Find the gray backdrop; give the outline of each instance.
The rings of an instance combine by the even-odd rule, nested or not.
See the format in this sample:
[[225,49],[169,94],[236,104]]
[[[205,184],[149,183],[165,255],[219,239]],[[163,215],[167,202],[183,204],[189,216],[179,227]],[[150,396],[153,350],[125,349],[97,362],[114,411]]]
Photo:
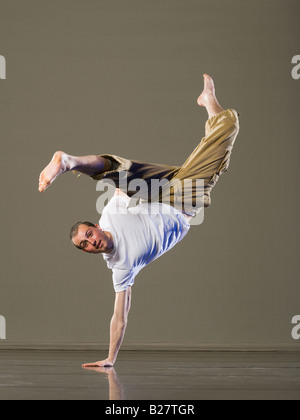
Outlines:
[[128,347],[153,344],[221,348],[299,348],[300,342],[292,339],[292,316],[300,314],[299,293],[299,163],[299,115],[300,81],[292,78],[292,57],[300,53],[299,4],[298,0],[212,0],[208,1],[196,0],[0,0],[0,54],[6,58],[7,78],[0,81],[1,133],[1,255],[0,314],[6,317],[8,339],[0,345],[71,345],[75,343],[105,345],[109,340],[109,324],[113,309],[114,295],[110,273],[101,257],[80,253],[71,246],[68,238],[70,226],[81,218],[98,222],[96,184],[87,177],[75,178],[73,174],[65,174],[42,196],[37,191],[39,174],[57,149],[74,155],[108,153],[153,162],[181,165],[203,136],[206,112],[195,104],[203,86],[202,73],[207,72],[214,77],[219,99],[223,107],[235,107],[240,113],[241,130],[234,151],[229,172],[223,175],[213,192],[212,206],[206,211],[204,225],[192,227],[189,236],[172,251],[142,271],[133,289],[133,303],[124,345]]

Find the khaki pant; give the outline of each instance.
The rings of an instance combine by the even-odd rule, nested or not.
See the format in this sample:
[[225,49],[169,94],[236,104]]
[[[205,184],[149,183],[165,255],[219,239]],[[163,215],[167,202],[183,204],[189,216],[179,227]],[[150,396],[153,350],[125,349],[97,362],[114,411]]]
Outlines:
[[[182,197],[184,193],[184,200],[190,203],[195,203],[196,199],[200,197],[201,206],[208,207],[211,203],[211,190],[216,184],[221,174],[228,170],[232,151],[235,140],[239,131],[239,125],[238,114],[235,110],[229,109],[211,118],[206,122],[205,131],[205,136],[200,143],[182,166],[173,166],[158,164],[153,164],[135,160],[126,159],[113,155],[100,155],[103,157],[110,160],[112,164],[110,171],[91,177],[96,180],[111,180],[115,182],[116,187],[122,189],[126,188],[126,192],[130,197],[134,195],[145,200],[167,202],[182,211]],[[155,180],[160,181],[165,180],[171,188],[171,195],[166,194],[166,186],[159,191],[153,191],[155,182],[150,180]],[[186,180],[199,180],[203,180],[203,188],[196,188],[195,183],[189,182],[186,187]],[[142,188],[138,180],[143,180],[142,182],[145,188]],[[184,210],[188,213],[188,205]]]

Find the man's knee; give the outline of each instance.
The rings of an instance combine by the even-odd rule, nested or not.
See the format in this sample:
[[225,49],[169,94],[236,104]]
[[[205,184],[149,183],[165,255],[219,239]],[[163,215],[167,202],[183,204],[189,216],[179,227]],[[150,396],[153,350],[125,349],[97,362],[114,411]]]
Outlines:
[[238,134],[239,130],[239,114],[236,110],[232,109],[230,110],[229,111],[229,116],[227,124],[227,128],[231,133],[231,134],[235,136]]

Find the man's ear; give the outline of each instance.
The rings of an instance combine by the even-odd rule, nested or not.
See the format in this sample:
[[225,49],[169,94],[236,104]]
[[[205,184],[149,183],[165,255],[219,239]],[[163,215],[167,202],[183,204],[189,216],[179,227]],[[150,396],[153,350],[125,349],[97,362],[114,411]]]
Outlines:
[[99,228],[101,227],[97,224],[94,225],[98,228]]

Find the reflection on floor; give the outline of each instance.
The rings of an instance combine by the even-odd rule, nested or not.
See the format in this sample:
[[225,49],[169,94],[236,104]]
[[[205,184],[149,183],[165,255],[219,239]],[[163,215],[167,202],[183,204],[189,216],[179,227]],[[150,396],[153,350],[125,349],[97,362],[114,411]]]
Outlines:
[[294,352],[148,352],[144,351],[134,352],[122,351],[114,368],[104,368],[82,369],[80,364],[104,359],[106,355],[102,352],[88,351],[54,351],[0,350],[0,400],[110,400],[192,400],[227,399],[300,399],[300,352]]

